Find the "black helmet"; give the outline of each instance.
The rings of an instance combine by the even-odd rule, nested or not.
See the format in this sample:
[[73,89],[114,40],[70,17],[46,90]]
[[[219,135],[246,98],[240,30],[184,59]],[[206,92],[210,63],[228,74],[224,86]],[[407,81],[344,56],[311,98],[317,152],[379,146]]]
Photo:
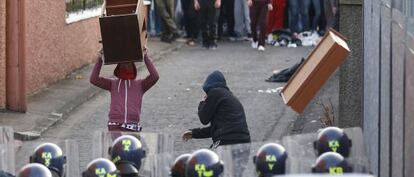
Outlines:
[[258,150],[257,154],[253,158],[253,162],[255,163],[256,169],[258,176],[263,177],[272,176],[278,174],[285,174],[286,162],[288,156],[286,151],[284,147],[278,144],[274,143],[269,143],[264,145]]
[[52,175],[49,169],[43,165],[38,163],[30,163],[32,164],[28,164],[21,168],[20,173],[19,171],[18,177],[52,177]]
[[129,135],[123,135],[114,140],[114,141],[111,148],[110,149],[110,153],[111,159],[116,165],[120,171],[121,176],[122,175],[133,174],[139,173],[138,172],[141,166],[141,161],[146,155],[145,151],[141,142],[136,137]]
[[340,154],[345,157],[349,157],[350,149],[352,145],[351,141],[343,130],[337,127],[328,127],[319,132],[317,139],[318,140],[314,142],[314,147],[318,152],[318,156],[326,152],[336,152]]
[[119,177],[117,168],[116,167],[114,164],[114,163],[107,159],[101,158],[99,158],[92,161],[87,165],[87,169],[82,173],[82,177]]
[[224,169],[223,164],[219,159],[218,155],[214,152],[210,150],[205,149],[201,149],[194,152],[189,158],[186,165],[185,170],[186,177],[218,177],[222,174]]
[[332,175],[352,172],[352,168],[343,157],[339,153],[331,152],[326,152],[317,158],[316,162],[312,168],[312,172],[315,173],[328,173]]
[[179,156],[178,156],[174,162],[171,168],[170,172],[170,176],[173,177],[185,177],[185,166],[188,159],[190,158],[191,154],[183,154]]
[[64,156],[61,148],[55,144],[51,143],[46,143],[39,145],[34,151],[34,152],[32,156],[30,156],[30,163],[38,163],[42,164],[48,168],[53,173],[57,173],[58,176],[63,176],[64,172],[64,165],[66,162],[66,157]]

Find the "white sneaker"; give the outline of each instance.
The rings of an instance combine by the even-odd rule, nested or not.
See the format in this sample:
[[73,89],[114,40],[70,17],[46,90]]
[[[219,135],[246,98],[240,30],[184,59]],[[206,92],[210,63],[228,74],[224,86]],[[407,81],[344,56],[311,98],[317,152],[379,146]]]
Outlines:
[[273,34],[269,34],[267,37],[267,42],[268,44],[272,44],[273,42]]
[[264,46],[259,46],[258,49],[258,51],[265,51],[265,50]]
[[255,49],[258,48],[258,42],[256,42],[252,41],[251,46],[251,47]]

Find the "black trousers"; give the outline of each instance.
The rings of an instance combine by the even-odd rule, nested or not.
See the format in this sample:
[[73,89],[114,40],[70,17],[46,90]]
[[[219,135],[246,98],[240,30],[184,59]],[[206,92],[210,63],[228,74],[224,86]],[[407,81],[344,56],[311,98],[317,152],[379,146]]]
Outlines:
[[203,43],[207,44],[212,42],[215,40],[216,36],[216,8],[214,7],[215,1],[216,0],[199,0],[200,7],[199,14],[200,28],[202,33]]
[[222,0],[222,4],[221,5],[219,18],[218,23],[218,35],[221,37],[223,34],[223,26],[226,21],[227,24],[227,32],[229,36],[235,36],[234,28],[235,24],[234,9],[235,8],[234,5],[235,1],[233,0]]
[[[253,4],[251,8],[250,9],[251,25],[253,41],[256,42],[258,41],[258,45],[264,46],[265,45],[266,27],[266,22],[268,11],[268,3],[265,1],[257,1],[253,0]],[[257,31],[257,27],[259,27],[260,32],[258,37]]]
[[195,10],[194,5],[194,0],[181,0],[182,7],[183,11],[183,20],[185,29],[187,36],[185,37],[192,39],[197,39],[199,30],[199,18],[198,20],[199,13]]

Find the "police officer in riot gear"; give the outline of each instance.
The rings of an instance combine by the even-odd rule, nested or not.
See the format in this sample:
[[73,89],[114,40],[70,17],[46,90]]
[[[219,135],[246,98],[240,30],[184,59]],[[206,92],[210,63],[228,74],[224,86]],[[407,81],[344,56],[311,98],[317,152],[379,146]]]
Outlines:
[[259,149],[257,153],[253,158],[253,162],[254,162],[256,167],[256,171],[259,177],[270,177],[277,174],[285,174],[286,168],[286,161],[288,156],[286,151],[284,147],[278,144],[274,143],[269,143],[264,145]]
[[136,137],[129,135],[123,135],[115,139],[110,150],[110,156],[112,161],[113,161],[120,172],[121,177],[128,176],[137,176],[141,166],[141,162],[144,157],[145,159],[146,153],[143,148],[143,144]]
[[344,157],[349,157],[350,151],[352,144],[351,140],[350,140],[345,132],[341,129],[337,127],[328,127],[319,132],[317,137],[317,141],[314,142],[314,147],[317,151],[318,152],[318,156],[326,152],[336,152],[340,154]]
[[186,177],[220,177],[224,171],[224,167],[222,161],[221,161],[216,153],[210,150],[205,149],[201,149],[194,152],[189,158],[186,165],[185,170]]
[[185,168],[187,160],[190,158],[191,154],[183,154],[179,156],[178,156],[174,162],[171,168],[170,172],[170,176],[173,177],[185,177]]
[[32,164],[28,164],[23,167],[22,168],[19,173],[18,176],[19,177],[52,177],[52,174],[48,168],[41,164],[37,163],[30,163]]
[[30,156],[30,163],[39,163],[45,166],[52,172],[53,176],[59,177],[63,177],[64,175],[64,166],[66,162],[66,157],[64,156],[62,151],[60,147],[55,144],[51,143],[46,143],[39,145],[34,151],[34,152],[32,156]]
[[312,172],[315,173],[328,173],[331,175],[335,175],[352,172],[352,168],[343,157],[339,153],[333,152],[326,152],[317,158],[316,162],[312,168]]
[[82,177],[120,177],[119,174],[119,172],[116,167],[114,163],[107,159],[101,158],[99,158],[92,161],[87,165],[87,169],[82,173]]

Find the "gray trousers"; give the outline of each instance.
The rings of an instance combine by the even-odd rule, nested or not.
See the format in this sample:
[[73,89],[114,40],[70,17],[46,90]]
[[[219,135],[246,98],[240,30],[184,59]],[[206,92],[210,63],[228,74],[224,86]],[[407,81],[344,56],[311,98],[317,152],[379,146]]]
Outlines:
[[163,35],[168,36],[178,32],[178,30],[174,18],[175,20],[175,5],[174,0],[155,0],[156,5],[156,9],[158,13],[158,14],[161,18],[162,24],[162,31]]
[[234,10],[235,24],[234,31],[239,35],[246,35],[246,33],[251,33],[250,21],[249,8],[247,2],[247,0],[235,0],[234,5]]

